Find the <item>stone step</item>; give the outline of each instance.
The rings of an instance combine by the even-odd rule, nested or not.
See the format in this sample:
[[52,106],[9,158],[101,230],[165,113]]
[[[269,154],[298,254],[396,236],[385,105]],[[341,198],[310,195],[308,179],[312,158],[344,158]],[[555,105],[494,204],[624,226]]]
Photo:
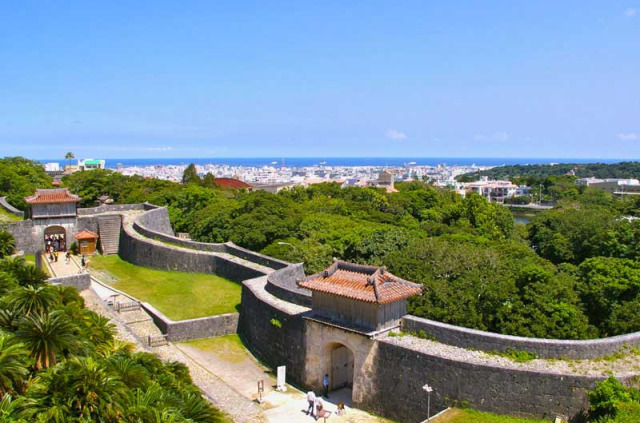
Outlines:
[[121,219],[118,215],[113,217],[107,217],[98,219],[99,225],[99,230],[102,252],[105,255],[114,254],[118,254],[121,226]]

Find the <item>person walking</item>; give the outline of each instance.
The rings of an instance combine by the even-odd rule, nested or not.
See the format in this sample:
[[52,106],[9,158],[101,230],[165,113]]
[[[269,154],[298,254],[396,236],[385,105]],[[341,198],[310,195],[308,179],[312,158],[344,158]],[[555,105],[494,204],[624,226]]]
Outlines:
[[308,407],[306,413],[307,415],[311,414],[311,416],[315,418],[314,407],[315,407],[316,397],[314,392],[310,390],[307,394]]
[[323,378],[323,385],[324,391],[323,396],[327,398],[329,398],[329,375],[327,374],[325,374]]
[[70,255],[71,255],[70,251],[67,251],[65,255],[65,261],[67,265],[70,263]]
[[81,273],[85,270],[86,264],[86,260],[84,255],[82,255],[81,258],[81,268],[79,273]]

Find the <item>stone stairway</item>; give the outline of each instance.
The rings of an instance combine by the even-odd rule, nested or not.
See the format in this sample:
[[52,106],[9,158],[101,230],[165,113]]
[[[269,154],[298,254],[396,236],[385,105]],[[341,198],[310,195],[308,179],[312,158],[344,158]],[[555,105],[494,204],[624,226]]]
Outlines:
[[121,228],[121,218],[119,215],[100,217],[98,222],[100,239],[102,252],[103,255],[116,254],[118,253]]
[[135,310],[118,313],[119,320],[130,328],[133,333],[144,343],[147,344],[147,340],[153,340],[152,345],[146,345],[148,346],[161,346],[167,344],[166,339],[158,327],[154,323],[150,315],[146,313],[144,309]]

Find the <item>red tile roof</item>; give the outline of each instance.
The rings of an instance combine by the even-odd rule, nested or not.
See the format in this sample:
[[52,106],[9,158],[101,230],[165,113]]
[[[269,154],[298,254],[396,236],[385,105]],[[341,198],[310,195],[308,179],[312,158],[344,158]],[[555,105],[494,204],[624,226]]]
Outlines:
[[422,293],[422,286],[412,282],[405,281],[387,272],[385,267],[377,268],[378,267],[360,265],[334,260],[334,264],[322,272],[309,276],[297,284],[310,290],[322,292],[365,302],[381,304],[386,304],[403,299]]
[[99,235],[91,231],[85,229],[75,235],[75,238],[78,240],[92,239],[96,239],[100,236]]
[[232,178],[214,178],[213,183],[222,188],[242,189],[243,188],[250,188],[252,186],[240,180]]
[[81,201],[80,197],[70,193],[68,189],[64,188],[60,188],[56,189],[36,189],[36,193],[33,195],[25,198],[26,204],[45,204],[66,203],[77,202]]

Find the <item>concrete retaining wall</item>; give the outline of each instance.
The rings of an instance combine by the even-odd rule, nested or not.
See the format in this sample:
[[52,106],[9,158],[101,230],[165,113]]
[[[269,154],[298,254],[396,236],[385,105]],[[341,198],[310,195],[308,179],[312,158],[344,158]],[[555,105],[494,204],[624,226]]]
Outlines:
[[463,348],[471,348],[485,352],[512,350],[524,350],[535,354],[540,358],[555,358],[588,359],[611,354],[621,349],[625,346],[634,346],[640,344],[640,332],[606,338],[590,340],[563,340],[530,338],[504,335],[460,327],[413,316],[405,316],[402,320],[402,330],[418,332],[422,330],[428,335],[443,343]]
[[7,197],[0,197],[0,207],[2,208],[9,213],[19,217],[24,218],[24,212],[20,210],[19,210],[10,204],[8,202],[6,198]]
[[151,317],[162,333],[167,335],[167,339],[172,342],[177,342],[195,339],[219,336],[235,333],[237,333],[239,313],[233,313],[194,319],[175,321],[170,319],[151,305],[147,303],[141,303],[142,307]]
[[51,278],[47,279],[47,283],[54,285],[58,285],[69,286],[75,287],[78,291],[81,291],[89,288],[91,284],[91,279],[89,273],[84,273],[78,275],[59,277]]

